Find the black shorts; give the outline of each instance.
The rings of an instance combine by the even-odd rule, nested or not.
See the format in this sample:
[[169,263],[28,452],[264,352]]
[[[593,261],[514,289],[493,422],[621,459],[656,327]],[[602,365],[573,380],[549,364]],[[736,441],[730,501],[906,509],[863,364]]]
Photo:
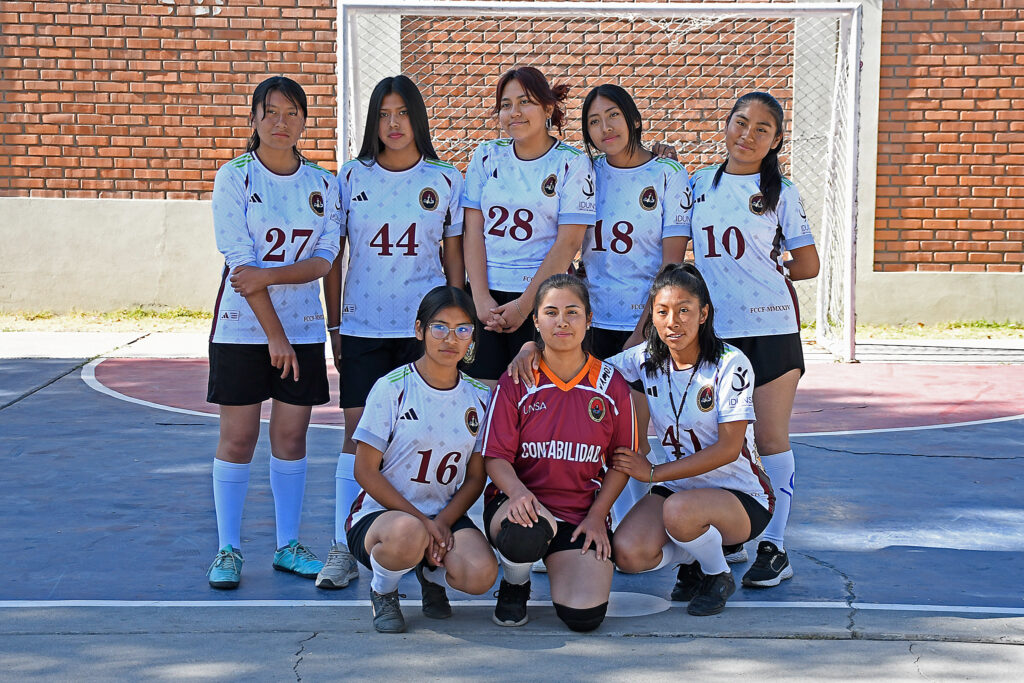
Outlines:
[[584,342],[584,348],[598,358],[604,360],[621,352],[626,341],[631,335],[633,331],[626,331],[610,330],[596,327],[592,327],[588,332]]
[[[737,497],[747,513],[750,524],[750,536],[744,542],[757,538],[767,526],[772,516],[768,510],[749,494],[732,489],[721,489],[731,493]],[[660,485],[656,485],[651,488],[651,493],[666,498],[677,492]]]
[[369,393],[376,381],[396,368],[416,360],[421,356],[423,351],[422,342],[415,338],[372,338],[341,335],[340,405],[341,409],[364,407]]
[[282,370],[271,365],[268,344],[239,344],[210,342],[209,347],[209,372],[207,402],[227,406],[239,406],[257,404],[271,398],[292,405],[306,406],[321,405],[329,402],[329,387],[327,377],[324,342],[292,345],[299,364],[299,381],[294,381],[291,371],[286,379],[281,379]]
[[805,371],[804,360],[799,332],[787,334],[741,337],[724,340],[744,353],[750,361],[754,374],[754,387],[766,384],[795,369],[799,369],[802,377]]
[[[346,532],[346,539],[349,550],[357,561],[365,567],[372,570],[369,555],[365,548],[365,537],[374,521],[381,515],[390,510],[382,510],[366,514]],[[468,516],[463,515],[452,525],[451,530],[453,534],[462,529],[478,529]]]
[[[557,528],[544,556],[545,558],[556,552],[567,550],[582,550],[587,537],[581,533],[573,542],[571,538],[578,525],[556,519]],[[489,533],[491,523],[498,509],[509,497],[500,491],[490,502],[486,504],[483,513],[484,532],[489,542],[494,545]],[[609,543],[614,535],[609,527],[608,532]]]
[[[524,343],[535,340],[536,332],[532,314],[528,314],[526,319],[518,329],[511,333],[498,333],[486,330],[481,326],[476,345],[475,361],[465,368],[465,372],[473,378],[496,381],[507,369],[510,362],[519,352]],[[506,304],[520,297],[522,293],[489,290],[490,294],[499,306]]]

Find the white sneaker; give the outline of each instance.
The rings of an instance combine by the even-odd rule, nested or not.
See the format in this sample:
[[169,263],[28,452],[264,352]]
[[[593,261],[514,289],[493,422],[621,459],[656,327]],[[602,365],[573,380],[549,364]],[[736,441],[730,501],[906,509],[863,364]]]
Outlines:
[[329,552],[326,562],[316,577],[315,586],[322,589],[341,589],[347,587],[350,581],[356,579],[359,573],[357,564],[353,556],[345,545],[340,543],[335,543]]

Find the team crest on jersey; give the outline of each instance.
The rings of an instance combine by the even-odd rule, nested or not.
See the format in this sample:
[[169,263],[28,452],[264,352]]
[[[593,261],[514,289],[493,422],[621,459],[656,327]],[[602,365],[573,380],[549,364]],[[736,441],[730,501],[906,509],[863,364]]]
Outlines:
[[432,188],[427,187],[422,190],[419,196],[419,202],[422,208],[427,211],[433,211],[438,205],[438,193]]
[[761,216],[767,211],[767,205],[764,196],[760,193],[754,193],[749,199],[749,210],[756,215]]
[[639,198],[640,206],[647,211],[651,211],[655,209],[657,205],[658,197],[657,193],[653,186],[648,186],[641,191]]
[[603,398],[599,397],[593,397],[588,404],[588,415],[594,422],[599,423],[602,421],[606,413],[606,406]]
[[704,385],[697,394],[696,400],[698,408],[703,412],[710,412],[714,406],[714,391],[712,385]]
[[470,407],[465,414],[465,424],[471,435],[476,436],[478,433],[480,424],[478,414],[475,407]]
[[324,215],[324,210],[325,206],[322,194],[318,191],[314,191],[309,196],[309,205],[312,211],[318,216],[323,217]]
[[557,177],[555,174],[551,174],[543,181],[541,189],[545,196],[550,197],[555,197],[557,186]]

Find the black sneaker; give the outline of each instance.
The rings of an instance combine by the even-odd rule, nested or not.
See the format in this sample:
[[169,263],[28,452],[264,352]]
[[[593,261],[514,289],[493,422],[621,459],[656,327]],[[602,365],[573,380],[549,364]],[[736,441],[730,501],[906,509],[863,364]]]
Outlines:
[[430,581],[423,576],[424,565],[420,562],[415,569],[415,574],[421,586],[423,614],[428,618],[441,619],[449,618],[453,613],[444,587]]
[[742,584],[747,587],[773,587],[779,585],[783,580],[792,578],[794,574],[786,553],[779,550],[771,541],[761,541],[758,545],[757,557],[750,568],[742,578]]
[[677,571],[677,579],[670,596],[672,601],[688,602],[694,598],[697,594],[704,576],[699,564],[696,562],[689,564],[684,564],[680,565]]
[[743,544],[737,544],[735,545],[723,545],[723,551],[727,563],[730,564],[745,563],[748,559],[748,554]]
[[496,596],[497,602],[492,619],[498,625],[511,627],[524,625],[528,622],[527,605],[531,590],[531,581],[521,585],[511,584],[502,579]]
[[723,611],[728,598],[735,592],[736,588],[731,572],[724,572],[716,575],[706,575],[701,583],[698,594],[691,600],[687,608],[689,614],[695,616],[707,616],[717,614]]
[[385,594],[378,593],[371,588],[370,596],[374,627],[380,633],[400,633],[405,631],[406,625],[400,607],[398,590]]

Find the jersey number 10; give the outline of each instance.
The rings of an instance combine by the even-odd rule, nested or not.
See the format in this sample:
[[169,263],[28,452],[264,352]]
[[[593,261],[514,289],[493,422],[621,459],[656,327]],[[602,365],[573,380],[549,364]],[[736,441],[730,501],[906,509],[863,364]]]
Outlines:
[[[745,241],[741,232],[737,226],[731,226],[726,229],[722,235],[721,245],[725,252],[737,260],[741,258],[745,251]],[[706,258],[718,258],[722,256],[717,250],[714,226],[706,226],[701,229],[707,234],[707,251],[705,255]]]

